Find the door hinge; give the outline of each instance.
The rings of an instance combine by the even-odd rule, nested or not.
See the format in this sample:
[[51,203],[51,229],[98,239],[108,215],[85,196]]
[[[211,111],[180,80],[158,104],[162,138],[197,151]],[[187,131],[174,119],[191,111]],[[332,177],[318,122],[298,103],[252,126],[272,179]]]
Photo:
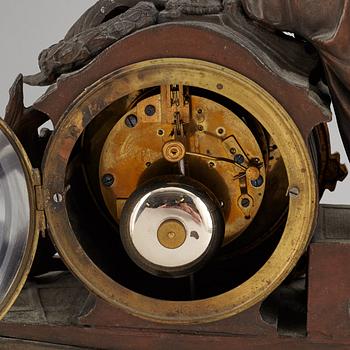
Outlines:
[[35,194],[36,210],[36,215],[37,229],[44,239],[46,232],[47,226],[45,213],[44,208],[44,198],[43,194],[42,185],[41,175],[39,169],[33,169],[34,190]]

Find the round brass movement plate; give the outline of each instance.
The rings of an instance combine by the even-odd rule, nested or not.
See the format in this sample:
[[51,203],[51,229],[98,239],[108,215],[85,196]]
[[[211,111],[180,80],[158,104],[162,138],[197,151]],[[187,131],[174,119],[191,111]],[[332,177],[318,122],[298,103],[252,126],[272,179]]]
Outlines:
[[178,162],[182,160],[185,156],[186,152],[184,145],[180,142],[176,141],[170,141],[166,143],[165,143],[163,147],[163,155],[166,160],[170,162]]
[[[83,283],[99,296],[109,302],[143,318],[168,323],[197,323],[215,321],[231,316],[247,309],[265,298],[288,276],[307,247],[314,224],[317,211],[317,189],[313,164],[306,143],[294,121],[276,99],[251,80],[232,70],[207,62],[188,59],[175,59],[171,58],[147,61],[125,67],[115,72],[95,85],[73,104],[57,128],[46,153],[43,178],[46,212],[53,240],[61,256]],[[258,120],[278,146],[284,162],[290,189],[298,188],[297,196],[289,196],[289,212],[284,231],[276,248],[263,266],[253,275],[239,285],[224,293],[203,300],[183,301],[160,300],[142,295],[125,287],[106,274],[92,261],[72,230],[65,195],[62,202],[57,203],[52,199],[57,191],[64,193],[66,187],[65,178],[62,173],[67,172],[70,155],[88,123],[114,102],[137,91],[157,86],[168,86],[177,82],[215,92],[241,106]],[[146,156],[151,158],[148,162],[156,162],[162,149],[156,142],[165,137],[170,130],[163,130],[162,123],[151,127],[150,134],[156,146],[154,159],[151,151],[136,152],[133,142],[125,145],[125,151],[131,150],[135,160],[135,154],[140,157],[140,165]],[[204,137],[206,130],[215,130],[222,127],[211,139],[220,141],[227,135],[231,136],[230,123],[216,124],[217,118],[207,118],[196,130],[196,138]],[[206,166],[217,174],[231,174],[231,169],[240,168],[216,162],[216,167]],[[130,161],[126,151],[117,161],[123,165],[125,160]],[[128,198],[130,193],[121,193],[113,196],[115,205],[115,198]],[[133,129],[148,130],[139,123]],[[129,177],[133,176],[134,168],[127,168]],[[91,111],[87,121],[84,117],[86,111]],[[105,174],[111,173],[111,168],[106,168]],[[239,118],[231,118],[233,124]],[[128,190],[134,191],[134,183]],[[148,165],[143,162],[143,170]]]
[[160,225],[157,234],[160,244],[169,249],[174,249],[178,248],[183,245],[186,239],[186,230],[183,224],[177,220],[167,220]]
[[[229,109],[215,100],[191,93],[189,87],[183,84],[162,84],[159,93],[137,101],[118,121],[109,134],[104,144],[100,159],[99,178],[103,179],[106,174],[112,174],[116,180],[111,186],[106,186],[101,180],[100,187],[107,209],[118,224],[126,200],[144,182],[156,176],[167,175],[179,163],[176,173],[183,172],[209,188],[222,205],[225,226],[224,245],[229,244],[249,227],[258,212],[264,197],[267,175],[260,142],[245,122]],[[153,106],[154,114],[150,117],[145,112],[148,106]],[[137,117],[137,123],[130,127],[129,119]],[[180,103],[172,105],[175,93]],[[182,121],[177,124],[175,116]],[[242,206],[244,200],[246,205]]]

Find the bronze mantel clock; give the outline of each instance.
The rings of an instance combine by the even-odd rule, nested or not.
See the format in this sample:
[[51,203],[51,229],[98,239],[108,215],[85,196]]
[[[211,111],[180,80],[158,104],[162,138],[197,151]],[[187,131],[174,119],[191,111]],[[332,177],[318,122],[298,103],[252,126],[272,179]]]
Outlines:
[[[325,190],[332,190],[348,173],[338,154],[331,153],[327,123],[331,118],[330,106],[333,101],[340,131],[348,156],[350,151],[350,3],[346,0],[148,0],[100,0],[83,14],[60,42],[43,51],[39,57],[40,73],[30,76],[18,76],[10,91],[10,99],[4,120],[0,122],[0,317],[0,347],[37,349],[74,347],[104,349],[222,348],[257,349],[350,349],[350,279],[347,272],[350,260],[349,208],[320,206],[320,200]],[[30,107],[23,106],[23,84],[48,87],[46,93]],[[47,120],[52,122],[53,131],[45,127]]]

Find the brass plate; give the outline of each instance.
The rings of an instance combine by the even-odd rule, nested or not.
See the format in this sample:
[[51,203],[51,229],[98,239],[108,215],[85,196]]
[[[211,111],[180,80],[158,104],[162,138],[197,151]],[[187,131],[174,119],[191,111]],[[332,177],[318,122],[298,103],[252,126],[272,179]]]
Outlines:
[[[105,300],[137,316],[154,321],[176,324],[199,323],[215,321],[234,315],[247,309],[262,300],[274,290],[292,270],[301,256],[305,251],[313,230],[318,206],[317,188],[313,164],[304,140],[293,120],[278,102],[257,84],[236,72],[214,64],[202,61],[189,59],[159,59],[138,63],[121,69],[106,77],[75,101],[56,130],[46,153],[44,168],[44,191],[47,217],[50,224],[51,234],[60,255],[66,263],[89,289]],[[223,294],[203,300],[189,301],[165,301],[143,296],[124,287],[113,280],[99,269],[84,251],[72,231],[66,207],[64,174],[73,148],[87,124],[113,102],[137,90],[163,85],[171,84],[175,81],[182,81],[185,85],[198,87],[216,92],[238,103],[257,119],[269,133],[278,146],[286,168],[290,188],[298,188],[298,195],[289,197],[289,212],[284,232],[276,249],[263,267],[250,278],[237,287]],[[53,199],[55,193],[61,193],[64,199],[57,204]]]

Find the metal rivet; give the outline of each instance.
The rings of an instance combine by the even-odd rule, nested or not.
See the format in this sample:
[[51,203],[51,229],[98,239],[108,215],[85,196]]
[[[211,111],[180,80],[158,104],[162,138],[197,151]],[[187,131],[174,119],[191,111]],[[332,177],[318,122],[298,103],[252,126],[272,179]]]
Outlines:
[[223,84],[219,83],[217,85],[217,89],[222,90],[223,88]]
[[136,116],[132,114],[128,116],[127,116],[125,120],[125,123],[128,128],[133,128],[137,125],[138,121],[138,120],[137,116]]
[[62,194],[58,193],[55,193],[53,196],[53,198],[54,202],[59,203],[61,203],[63,200],[63,198]]
[[225,133],[225,129],[221,127],[220,126],[217,130],[217,134],[219,135],[223,135]]
[[214,168],[216,166],[214,162],[212,161],[211,160],[208,164],[210,168]]
[[115,179],[114,179],[113,175],[109,174],[105,174],[102,178],[102,182],[105,187],[111,187],[113,184]]
[[163,129],[159,129],[158,131],[158,135],[161,136],[165,135],[164,134],[164,130]]
[[205,128],[201,125],[198,125],[198,129],[199,131],[203,131],[204,129]]
[[156,112],[156,107],[153,105],[147,105],[145,108],[145,114],[150,117],[154,115]]

